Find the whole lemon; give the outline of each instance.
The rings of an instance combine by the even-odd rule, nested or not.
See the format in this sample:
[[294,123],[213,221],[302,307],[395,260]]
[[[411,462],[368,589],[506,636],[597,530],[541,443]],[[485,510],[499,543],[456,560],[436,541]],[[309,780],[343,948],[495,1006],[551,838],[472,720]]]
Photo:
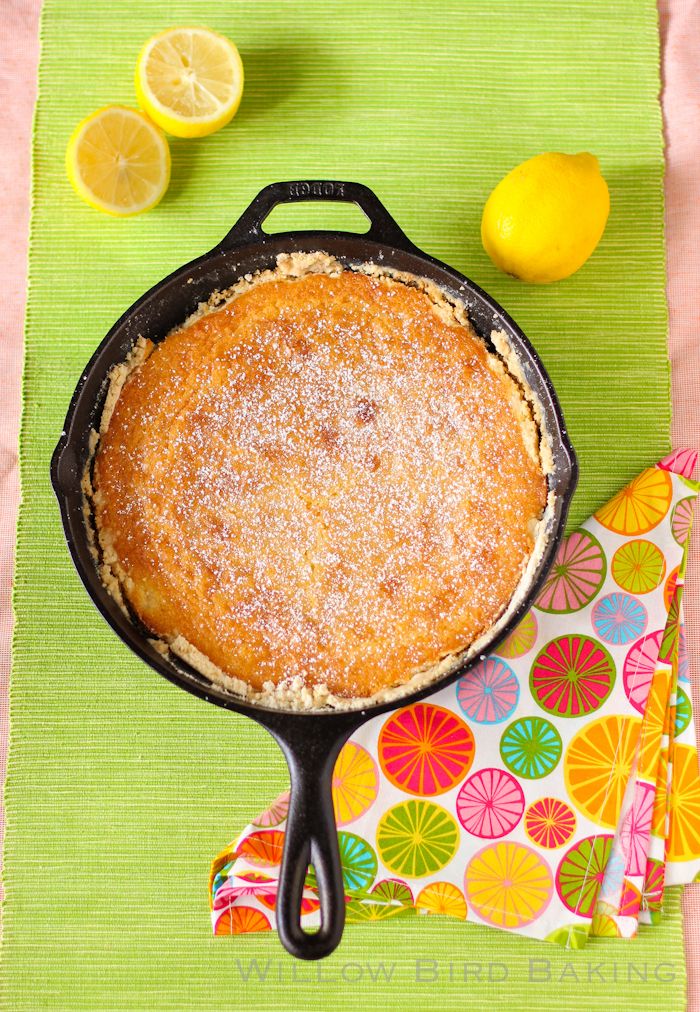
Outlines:
[[532,283],[548,283],[568,277],[580,268],[595,249],[604,231],[610,208],[609,191],[596,157],[588,152],[572,155],[550,152],[535,156],[516,167],[499,182],[487,200],[482,214],[481,235],[484,248],[496,266],[505,272]]

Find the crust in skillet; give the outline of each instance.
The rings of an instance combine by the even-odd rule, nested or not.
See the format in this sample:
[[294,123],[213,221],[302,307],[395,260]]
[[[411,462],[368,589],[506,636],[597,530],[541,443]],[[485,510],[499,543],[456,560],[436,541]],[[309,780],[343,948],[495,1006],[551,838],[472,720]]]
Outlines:
[[178,656],[230,691],[285,708],[364,705],[414,690],[474,652],[519,602],[545,545],[550,457],[536,401],[510,362],[505,335],[496,335],[500,355],[491,354],[469,326],[466,310],[429,282],[370,263],[348,271],[326,253],[280,256],[276,270],[249,277],[212,299],[156,348],[144,340],[112,377],[91,475],[83,486],[95,523],[102,578],[111,593]]

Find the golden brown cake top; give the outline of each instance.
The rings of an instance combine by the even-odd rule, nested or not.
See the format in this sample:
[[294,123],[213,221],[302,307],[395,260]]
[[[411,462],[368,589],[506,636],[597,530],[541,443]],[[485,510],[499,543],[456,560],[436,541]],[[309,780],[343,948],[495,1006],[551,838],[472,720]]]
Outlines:
[[510,375],[469,329],[439,310],[426,292],[389,278],[346,271],[265,281],[169,335],[126,380],[95,455],[93,506],[106,569],[118,579],[123,597],[145,626],[170,643],[192,645],[189,653],[215,677],[232,676],[251,687],[301,685],[343,698],[364,697],[402,683],[447,655],[462,651],[493,625],[510,601],[533,549],[536,522],[546,505],[547,489],[528,405]]

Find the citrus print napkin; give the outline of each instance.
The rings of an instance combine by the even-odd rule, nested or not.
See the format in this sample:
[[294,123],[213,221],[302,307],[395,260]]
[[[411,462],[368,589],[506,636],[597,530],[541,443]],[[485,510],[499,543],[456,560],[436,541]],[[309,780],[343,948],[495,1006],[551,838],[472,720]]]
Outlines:
[[[692,881],[700,870],[700,780],[683,625],[682,596],[686,551],[698,483],[692,480],[697,453],[680,450],[641,474],[562,543],[549,576],[533,608],[498,649],[452,685],[415,704],[375,718],[356,731],[340,753],[332,786],[350,923],[437,912],[577,948],[592,934],[634,937],[639,922],[654,923],[662,915],[664,885]],[[210,884],[212,926],[217,935],[272,929],[288,799],[284,793],[213,863]],[[318,899],[311,869],[303,898],[302,923],[318,924]]]

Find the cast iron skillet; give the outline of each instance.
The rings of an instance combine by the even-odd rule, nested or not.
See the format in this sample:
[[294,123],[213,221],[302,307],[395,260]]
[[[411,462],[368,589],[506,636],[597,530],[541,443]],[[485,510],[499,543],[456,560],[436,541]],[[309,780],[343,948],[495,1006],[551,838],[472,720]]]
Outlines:
[[[245,274],[274,267],[277,253],[324,250],[346,264],[370,261],[426,277],[466,303],[475,329],[487,342],[494,327],[506,333],[519,360],[523,374],[542,404],[546,428],[551,436],[555,468],[549,482],[556,498],[548,545],[528,593],[506,625],[482,649],[486,654],[515,627],[534,599],[550,567],[560,538],[577,478],[577,465],[553,386],[536,353],[517,325],[494,300],[468,279],[420,250],[409,240],[371,190],[358,183],[313,181],[279,183],[264,187],[217,247],[171,274],[136,301],[112,327],[91,358],[78,382],[51,464],[51,480],[59,502],[65,534],[75,567],[93,602],[120,638],[145,662],[176,685],[210,702],[253,718],[273,735],[285,754],[291,778],[291,797],[276,912],[279,935],[285,948],[297,958],[318,959],[332,952],[340,942],[345,920],[345,900],[331,795],[332,774],[337,754],[351,733],[370,717],[420,699],[454,681],[479,659],[473,658],[435,682],[396,701],[352,711],[307,713],[277,710],[239,699],[211,683],[183,662],[156,652],[145,629],[127,619],[102,584],[90,551],[83,513],[81,478],[89,456],[89,432],[98,425],[111,368],[125,359],[140,334],[158,342],[216,290],[228,287]],[[330,231],[294,231],[271,235],[262,230],[263,221],[278,202],[325,200],[355,202],[367,216],[371,225],[365,234]],[[310,863],[315,869],[321,908],[321,926],[316,933],[305,932],[300,923],[300,906],[305,875]]]

